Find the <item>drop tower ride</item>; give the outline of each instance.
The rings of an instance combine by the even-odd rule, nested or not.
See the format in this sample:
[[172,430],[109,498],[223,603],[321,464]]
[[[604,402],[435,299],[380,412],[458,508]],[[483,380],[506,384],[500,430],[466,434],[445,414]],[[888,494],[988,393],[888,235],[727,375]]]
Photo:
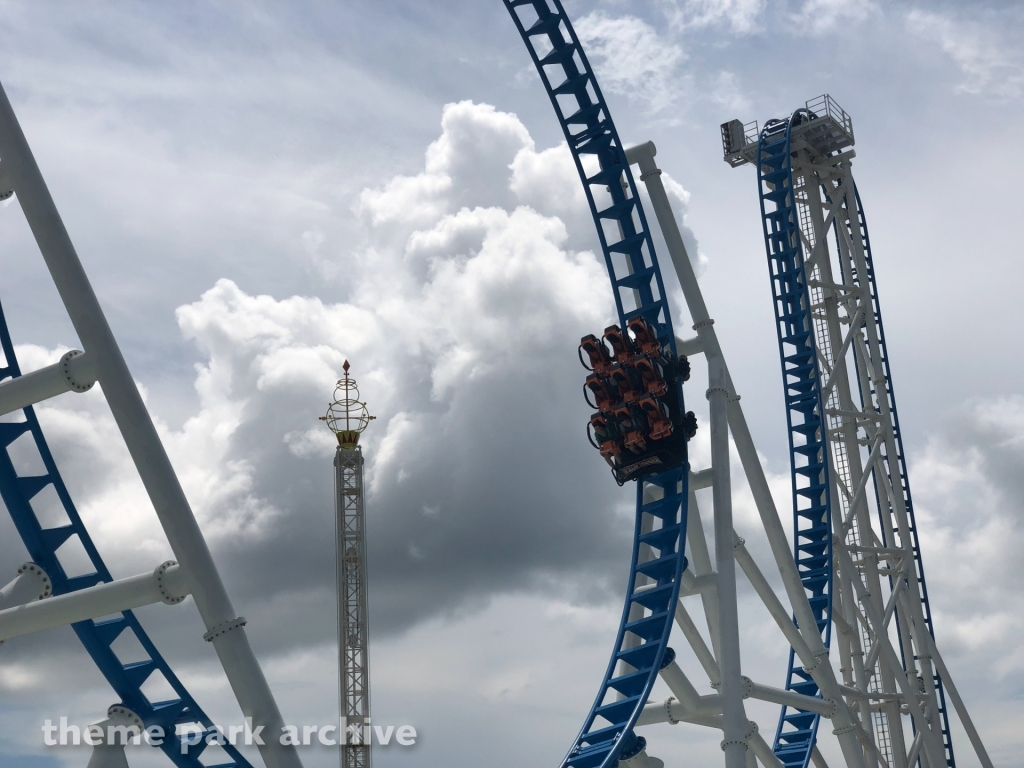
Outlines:
[[345,376],[337,382],[334,401],[330,404],[326,415],[321,418],[336,436],[338,441],[334,462],[335,471],[336,543],[340,693],[340,713],[344,727],[340,740],[340,768],[371,768],[371,756],[369,732],[370,721],[366,545],[362,449],[357,443],[361,434],[375,417],[369,415],[365,403],[360,400],[355,379],[349,376],[350,363],[346,360],[343,367]]

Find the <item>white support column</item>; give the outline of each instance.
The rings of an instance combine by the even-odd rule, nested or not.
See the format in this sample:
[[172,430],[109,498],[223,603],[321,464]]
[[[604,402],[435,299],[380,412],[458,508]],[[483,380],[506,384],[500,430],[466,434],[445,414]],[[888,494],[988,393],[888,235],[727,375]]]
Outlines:
[[[190,576],[196,604],[243,714],[272,734],[281,733],[283,720],[214,563],[209,550],[157,432],[57,210],[8,99],[0,85],[0,158],[69,316],[87,354],[95,355],[97,378],[177,560]],[[268,768],[302,768],[296,749],[269,738],[260,751]]]
[[719,357],[709,360],[709,384],[708,395],[711,411],[711,450],[714,479],[713,489],[716,566],[718,578],[718,591],[720,644],[721,694],[723,698],[723,746],[726,768],[744,768],[746,762],[748,722],[743,703],[734,548],[727,400],[729,394],[723,360]]

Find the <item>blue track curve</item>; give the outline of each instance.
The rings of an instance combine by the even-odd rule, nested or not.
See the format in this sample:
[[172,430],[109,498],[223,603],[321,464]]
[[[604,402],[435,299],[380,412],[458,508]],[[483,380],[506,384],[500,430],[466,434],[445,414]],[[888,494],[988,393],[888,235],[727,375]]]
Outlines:
[[[756,161],[763,228],[769,265],[784,384],[791,463],[794,506],[794,553],[799,573],[825,647],[830,645],[832,598],[831,508],[827,438],[815,341],[792,178],[790,136],[793,118],[807,110],[800,110],[789,119],[769,121],[760,134]],[[806,768],[814,747],[820,715],[783,706],[772,750],[787,768]],[[802,667],[791,648],[785,689],[812,696],[821,696],[816,684]]]
[[[53,582],[53,595],[61,595],[113,580],[89,536],[60,475],[32,407],[23,410],[24,420],[17,422],[0,422],[0,494],[25,545],[32,561],[43,568]],[[147,727],[159,725],[168,736],[160,747],[178,768],[253,768],[230,744],[222,746],[231,761],[215,767],[203,766],[199,759],[206,746],[205,735],[213,725],[161,656],[131,611],[125,611],[120,618],[97,621],[89,620],[71,625],[80,640],[125,707],[135,712]],[[52,484],[69,522],[64,526],[43,528],[32,506],[32,500]],[[11,445],[28,434],[45,468],[45,474],[32,476],[19,475],[11,456]],[[95,570],[91,573],[68,577],[56,552],[63,544],[78,538]],[[21,375],[4,314],[0,306],[0,344],[6,363],[0,369],[0,381]],[[122,665],[111,646],[126,633],[134,634],[150,659]],[[173,689],[176,699],[151,703],[140,690],[155,672],[160,672]],[[175,726],[199,725],[205,733],[199,744],[183,746],[174,734]]]
[[[593,72],[559,0],[504,0],[550,97],[584,187],[611,280],[621,329],[631,317],[643,316],[675,357],[677,352],[665,291],[646,218],[621,144]],[[638,753],[645,743],[632,732],[663,664],[672,658],[668,645],[682,574],[686,566],[685,545],[688,463],[637,482],[636,520],[627,593],[614,648],[594,704],[580,732],[561,764],[564,768],[608,768],[616,765],[619,757]],[[650,530],[643,520],[660,522],[660,527]],[[680,413],[685,411],[679,382]]]

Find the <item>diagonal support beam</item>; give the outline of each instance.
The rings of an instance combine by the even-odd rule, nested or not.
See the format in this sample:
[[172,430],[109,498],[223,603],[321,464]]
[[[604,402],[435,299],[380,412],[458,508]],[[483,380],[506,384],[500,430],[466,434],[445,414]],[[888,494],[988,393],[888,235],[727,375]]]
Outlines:
[[172,605],[181,602],[189,593],[188,579],[182,569],[172,561],[167,561],[152,572],[110,582],[69,593],[32,602],[0,611],[0,641],[43,630],[109,615],[161,602]]

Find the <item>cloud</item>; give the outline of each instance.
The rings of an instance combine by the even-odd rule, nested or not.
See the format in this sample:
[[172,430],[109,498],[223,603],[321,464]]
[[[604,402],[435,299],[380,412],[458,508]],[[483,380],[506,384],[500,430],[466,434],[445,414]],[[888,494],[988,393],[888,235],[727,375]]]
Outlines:
[[[419,173],[397,176],[356,196],[352,209],[363,226],[362,239],[341,259],[321,252],[324,270],[344,273],[350,294],[343,299],[255,294],[224,278],[174,312],[181,334],[198,355],[193,377],[195,407],[176,427],[156,419],[162,439],[272,682],[287,691],[295,667],[320,662],[333,635],[333,436],[318,422],[347,358],[376,420],[366,434],[372,620],[375,642],[403,642],[451,621],[479,623],[475,616],[489,604],[531,593],[550,613],[615,612],[631,533],[632,489],[618,489],[583,434],[589,411],[580,395],[584,373],[575,356],[579,337],[608,326],[614,311],[602,258],[595,256],[596,235],[571,156],[564,145],[539,150],[519,118],[492,106],[465,101],[444,106],[439,137],[428,147]],[[74,499],[102,555],[118,577],[147,571],[172,555],[98,388],[38,405],[37,412]],[[73,702],[62,708],[70,714],[103,709],[111,696],[76,646],[63,664],[44,669],[30,666],[38,648],[64,648],[72,639],[52,633],[40,643],[10,642],[0,688],[21,696],[62,688]],[[140,611],[160,648],[169,649],[176,671],[214,713],[234,711],[190,601],[181,609]],[[494,701],[517,701],[538,679],[522,660],[485,682],[479,694]],[[17,348],[25,371],[55,362],[66,349],[23,344]],[[667,175],[663,177],[681,223],[690,194]],[[313,251],[323,245],[322,233],[311,229],[303,239]],[[2,539],[7,550],[21,548],[13,534]],[[683,228],[693,253],[698,253],[691,230]],[[7,560],[21,562],[25,554],[11,551]]]
[[[331,304],[315,297],[251,295],[226,278],[175,312],[181,331],[201,355],[194,379],[199,408],[177,429],[158,424],[177,471],[223,569],[239,575],[238,600],[267,600],[286,592],[327,588],[333,554],[328,540],[312,532],[331,530],[331,440],[317,420],[347,357],[377,420],[366,435],[378,632],[405,630],[420,619],[555,575],[600,582],[623,529],[602,462],[582,438],[587,411],[579,391],[583,376],[574,351],[580,335],[605,328],[613,314],[604,267],[589,249],[575,250],[560,213],[587,228],[575,241],[592,243],[593,230],[568,153],[560,148],[538,152],[518,118],[485,105],[463,102],[445,107],[441,135],[427,150],[423,171],[363,192],[356,207],[366,223],[366,245],[348,261],[354,286],[349,300]],[[122,571],[143,572],[168,553],[124,450],[104,447],[120,442],[98,390],[82,396],[40,405],[40,417],[101,549]],[[52,362],[62,351],[21,347],[27,370]],[[553,450],[563,458],[558,464],[546,460]]]
[[1012,724],[1024,717],[1020,694],[1024,689],[1024,655],[1019,640],[1024,624],[1024,598],[1015,586],[1024,580],[1024,501],[1024,395],[968,401],[930,436],[925,452],[910,466],[925,571],[939,647],[977,723],[986,723],[981,732],[994,761],[1012,763],[1020,739]]
[[915,36],[938,44],[960,69],[965,79],[955,87],[956,92],[990,96],[1000,99],[1018,98],[1024,89],[1024,65],[1016,41],[1005,37],[1002,28],[944,14],[914,9],[906,15],[906,27]]
[[686,82],[685,76],[679,72],[679,66],[687,57],[685,52],[676,44],[665,41],[651,25],[641,19],[631,16],[612,18],[600,12],[594,12],[579,18],[574,27],[589,56],[595,59],[597,71],[603,88],[612,93],[620,94],[646,102],[650,113],[656,113],[668,107],[675,101]]
[[[328,302],[316,297],[252,295],[225,278],[175,312],[179,328],[201,357],[193,377],[198,407],[178,428],[156,424],[254,643],[273,669],[279,654],[315,650],[333,635],[333,439],[318,422],[347,358],[377,420],[365,435],[374,636],[383,639],[409,630],[423,620],[465,612],[498,596],[558,582],[562,596],[602,603],[615,593],[630,533],[628,489],[618,490],[583,434],[589,410],[581,398],[583,371],[575,357],[578,338],[609,325],[614,310],[603,266],[588,247],[596,238],[571,160],[563,148],[538,151],[517,117],[486,105],[463,102],[445,107],[441,135],[426,152],[423,171],[364,192],[355,206],[365,225],[365,242],[344,262],[353,286],[348,300]],[[150,570],[171,554],[99,390],[42,403],[37,409],[57,461],[99,549],[118,577]],[[201,634],[192,607],[145,614],[161,648],[190,648]],[[74,679],[60,664],[29,677],[8,663],[0,687],[20,694],[57,688],[55,675],[66,676],[63,686],[108,698],[103,685]],[[25,371],[54,362],[64,350],[25,345],[18,348]],[[176,666],[186,682],[217,674],[203,648],[194,660]],[[4,647],[9,662],[31,657],[32,646],[13,642]],[[21,547],[8,535],[6,549]]]
[[792,22],[798,30],[807,34],[820,35],[833,31],[841,22],[852,23],[863,21],[879,10],[877,4],[868,0],[806,0],[797,13],[791,16]]
[[767,5],[767,0],[673,0],[665,4],[666,14],[674,27],[683,29],[692,28],[703,28],[711,26],[727,26],[732,33],[743,35],[758,31],[759,23]]

